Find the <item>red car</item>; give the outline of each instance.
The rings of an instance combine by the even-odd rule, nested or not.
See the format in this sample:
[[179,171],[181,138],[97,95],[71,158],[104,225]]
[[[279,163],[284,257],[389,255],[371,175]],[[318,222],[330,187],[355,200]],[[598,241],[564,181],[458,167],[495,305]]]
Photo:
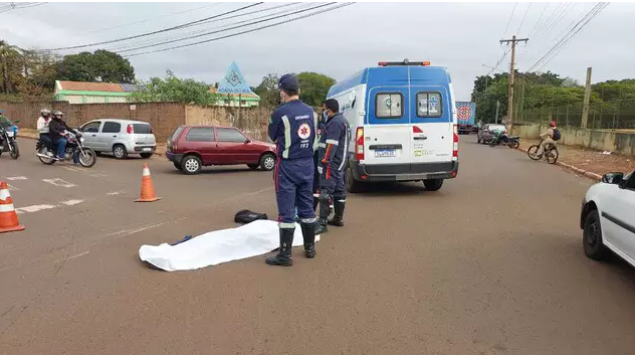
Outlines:
[[245,164],[253,170],[260,168],[266,171],[272,170],[276,165],[275,145],[269,143],[254,141],[249,138],[241,131],[232,127],[204,126],[179,126],[168,140],[167,145],[166,157],[173,162],[175,167],[184,173],[190,175],[199,173],[203,166],[222,165],[234,165]]

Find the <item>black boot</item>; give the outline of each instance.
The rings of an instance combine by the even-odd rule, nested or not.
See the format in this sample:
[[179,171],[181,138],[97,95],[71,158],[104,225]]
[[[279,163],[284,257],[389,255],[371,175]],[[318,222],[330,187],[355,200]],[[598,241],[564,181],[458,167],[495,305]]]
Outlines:
[[345,208],[345,200],[336,200],[334,203],[334,217],[330,220],[328,222],[329,225],[337,226],[339,227],[343,227],[344,225],[343,217]]
[[320,193],[320,202],[319,215],[318,224],[315,229],[315,234],[317,235],[325,233],[328,231],[327,225],[328,221],[328,217],[330,213],[330,200],[328,195]]
[[310,259],[314,258],[316,254],[315,245],[315,227],[316,227],[315,223],[301,223],[301,227],[303,236],[305,253],[306,257]]
[[278,253],[276,256],[270,257],[265,260],[267,264],[277,266],[292,266],[292,248],[295,229],[293,228],[280,228],[280,245]]

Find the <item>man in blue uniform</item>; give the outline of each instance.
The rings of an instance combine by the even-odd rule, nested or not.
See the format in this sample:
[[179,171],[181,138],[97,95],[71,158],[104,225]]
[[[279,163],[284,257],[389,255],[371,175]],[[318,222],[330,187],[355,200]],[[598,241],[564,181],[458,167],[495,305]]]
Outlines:
[[282,105],[274,111],[269,121],[268,132],[269,138],[277,144],[277,164],[274,175],[279,216],[280,238],[280,247],[277,255],[266,259],[268,265],[292,266],[291,253],[295,228],[294,212],[297,206],[304,242],[305,254],[307,258],[313,258],[315,254],[315,214],[312,191],[314,172],[314,164],[313,155],[316,143],[317,114],[299,99],[299,84],[295,76],[288,74],[281,77],[278,84]]
[[[344,226],[343,217],[346,200],[346,193],[344,176],[348,147],[351,137],[350,127],[348,122],[339,111],[339,103],[334,99],[329,99],[324,102],[323,107],[323,114],[326,118],[326,122],[321,134],[318,145],[319,161],[318,171],[320,175],[319,198],[320,202],[319,215],[319,221],[315,233],[319,234],[327,232],[327,224],[338,226]],[[334,218],[330,221],[327,220],[330,210],[330,199],[334,199]]]

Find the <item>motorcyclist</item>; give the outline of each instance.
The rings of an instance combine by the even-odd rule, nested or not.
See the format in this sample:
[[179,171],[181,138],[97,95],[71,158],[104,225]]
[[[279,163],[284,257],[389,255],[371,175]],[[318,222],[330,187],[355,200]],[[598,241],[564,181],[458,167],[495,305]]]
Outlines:
[[40,111],[40,116],[37,121],[37,128],[39,135],[40,141],[47,146],[52,147],[52,141],[49,132],[49,124],[51,120],[51,110],[45,108]]
[[539,147],[538,152],[535,154],[540,155],[541,155],[546,147],[551,144],[551,145],[555,146],[556,142],[554,141],[556,140],[555,136],[557,129],[556,122],[552,121],[549,128],[539,136],[542,140]]
[[[12,128],[13,124],[3,113],[4,112],[1,108],[0,111],[0,131],[5,130]],[[4,136],[0,135],[0,147],[4,147],[4,142],[3,137]]]
[[[63,119],[63,113],[60,111],[54,111],[53,114],[53,119],[49,123],[49,134],[51,139],[53,143],[57,145],[56,160],[65,160],[65,155],[66,147],[68,143],[67,135],[69,131],[73,133],[79,138],[81,134],[69,127]],[[73,160],[74,164],[79,164],[79,159],[78,154],[73,154]]]

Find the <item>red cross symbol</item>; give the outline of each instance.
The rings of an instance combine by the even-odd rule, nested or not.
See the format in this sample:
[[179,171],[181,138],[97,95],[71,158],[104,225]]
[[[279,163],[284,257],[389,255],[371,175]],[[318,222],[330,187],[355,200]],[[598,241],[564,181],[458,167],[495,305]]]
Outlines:
[[308,135],[308,131],[307,127],[302,127],[301,130],[301,135],[303,136]]

